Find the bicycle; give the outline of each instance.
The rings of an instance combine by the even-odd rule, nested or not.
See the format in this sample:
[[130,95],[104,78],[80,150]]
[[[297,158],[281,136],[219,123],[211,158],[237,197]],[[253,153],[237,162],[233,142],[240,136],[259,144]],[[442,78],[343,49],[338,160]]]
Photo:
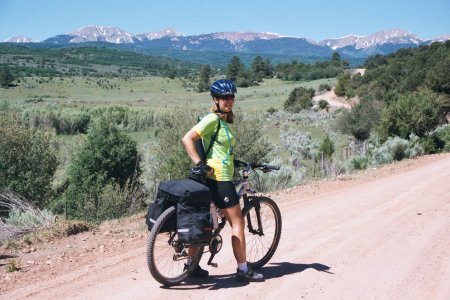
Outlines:
[[[218,267],[212,261],[216,254],[221,250],[223,241],[220,233],[227,223],[226,219],[222,216],[209,241],[192,244],[182,243],[177,240],[177,229],[173,219],[176,210],[176,206],[171,206],[163,212],[157,220],[150,233],[147,246],[147,262],[150,273],[158,282],[165,286],[177,285],[183,281],[196,270],[203,254],[207,252],[211,253],[208,263],[209,266]],[[249,175],[253,173],[258,176],[256,171],[269,172],[279,170],[279,167],[264,164],[246,163],[235,159],[235,166],[243,167],[241,180],[234,182],[236,187],[241,185],[238,194],[243,201],[242,214],[246,222],[245,231],[248,265],[255,269],[263,267],[273,256],[278,246],[281,235],[282,219],[279,208],[272,199],[262,196],[254,196],[255,192],[249,187]],[[187,247],[198,247],[199,249],[192,259],[192,264],[188,267],[186,263],[188,256]],[[204,252],[204,247],[208,247],[208,251]]]

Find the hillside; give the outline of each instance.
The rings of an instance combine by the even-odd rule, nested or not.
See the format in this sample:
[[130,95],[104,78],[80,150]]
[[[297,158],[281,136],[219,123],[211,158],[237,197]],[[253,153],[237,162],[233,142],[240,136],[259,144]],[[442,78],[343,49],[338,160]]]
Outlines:
[[[208,268],[212,275],[206,280],[191,279],[179,286],[168,289],[161,288],[151,277],[147,269],[145,258],[147,232],[144,224],[143,213],[130,218],[105,223],[94,230],[73,236],[31,244],[17,243],[17,247],[0,247],[0,296],[6,299],[92,299],[107,296],[113,299],[138,299],[180,297],[202,299],[226,299],[238,293],[250,298],[269,298],[276,297],[318,299],[335,298],[357,299],[361,298],[386,299],[448,299],[450,295],[450,257],[446,255],[450,246],[450,208],[447,196],[450,192],[447,180],[450,175],[450,154],[442,154],[407,160],[356,174],[310,183],[288,190],[275,192],[271,195],[279,205],[283,216],[283,229],[280,246],[272,259],[261,271],[266,279],[265,283],[237,284],[233,277],[235,265],[229,242],[229,230],[224,232],[224,247],[217,257],[218,269]],[[5,264],[11,259],[19,260],[22,271],[5,274]]]
[[5,43],[0,43],[0,65],[5,64],[11,66],[17,71],[19,76],[66,76],[87,75],[95,77],[106,76],[118,77],[135,76],[145,76],[149,75],[165,77],[174,76],[186,76],[191,74],[193,70],[197,70],[199,66],[194,64],[159,56],[152,56],[124,50],[107,48],[100,45],[95,47],[84,44],[80,46],[60,48],[40,46],[40,47],[25,46]]

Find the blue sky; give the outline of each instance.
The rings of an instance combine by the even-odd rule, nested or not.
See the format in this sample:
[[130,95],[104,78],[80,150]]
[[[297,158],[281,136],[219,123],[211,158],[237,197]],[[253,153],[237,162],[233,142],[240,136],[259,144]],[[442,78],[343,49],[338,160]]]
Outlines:
[[227,31],[240,31],[273,32],[288,36],[305,37],[318,41],[323,39],[341,37],[349,34],[368,35],[384,29],[397,28],[405,29],[425,39],[450,34],[450,0],[342,0],[338,1],[324,0],[236,0],[218,1],[204,0],[148,0],[36,0],[0,0],[0,42],[12,36],[22,35],[40,40],[59,34],[68,33],[86,25],[116,26],[131,33],[141,33],[157,31],[170,27],[186,35]]

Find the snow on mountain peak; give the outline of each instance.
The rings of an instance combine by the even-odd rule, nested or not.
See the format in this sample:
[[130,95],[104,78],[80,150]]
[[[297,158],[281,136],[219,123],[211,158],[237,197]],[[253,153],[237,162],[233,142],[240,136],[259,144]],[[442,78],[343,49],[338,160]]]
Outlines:
[[330,47],[334,50],[342,48],[349,46],[353,46],[357,49],[362,49],[371,47],[377,45],[382,45],[388,43],[406,44],[411,43],[418,45],[422,42],[422,39],[412,34],[408,31],[403,29],[391,29],[387,30],[383,30],[367,36],[361,36],[351,35],[340,38],[334,39],[327,39],[320,42],[322,45],[326,45]]
[[23,36],[16,36],[9,38],[4,41],[4,42],[13,43],[37,43],[38,41],[32,38],[27,37]]
[[270,33],[264,32],[260,33],[252,32],[216,32],[218,33],[213,33],[211,34],[214,38],[227,40],[234,44],[241,42],[246,42],[260,39],[265,40],[275,39],[278,38],[282,37],[281,35],[274,33]]
[[103,41],[113,43],[133,43],[133,35],[121,29],[116,27],[106,26],[101,26],[89,25],[78,29],[70,34],[78,36],[71,40],[72,43],[76,43],[92,41]]
[[166,37],[180,37],[184,36],[183,34],[179,32],[172,28],[168,28],[161,30],[162,31],[143,33],[145,34],[139,34],[134,37],[138,38],[140,40],[146,39],[151,40],[158,39]]

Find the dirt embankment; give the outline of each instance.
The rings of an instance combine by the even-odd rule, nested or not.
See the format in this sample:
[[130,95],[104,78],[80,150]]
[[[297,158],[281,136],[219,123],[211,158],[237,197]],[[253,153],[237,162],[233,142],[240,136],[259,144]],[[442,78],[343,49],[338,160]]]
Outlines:
[[[248,299],[272,299],[276,297],[288,299],[450,299],[450,154],[421,157],[335,179],[308,183],[296,188],[271,194],[279,205],[283,216],[283,230],[280,245],[272,260],[261,270],[267,280],[263,283],[240,284],[234,281],[235,264],[230,246],[228,229],[224,233],[225,246],[217,257],[218,269],[207,268],[203,259],[202,265],[210,271],[211,276],[205,280],[191,279],[178,287],[162,288],[148,273],[145,256],[147,232],[144,225],[143,214],[130,219],[108,223],[93,231],[45,243],[35,244],[16,250],[1,248],[0,299],[179,299],[229,299],[236,296]],[[21,262],[21,272],[5,273],[5,264],[11,257]]]
[[339,97],[335,94],[333,86],[332,90],[324,92],[320,94],[313,97],[314,102],[315,101],[326,100],[329,104],[329,106],[333,107],[351,109],[352,104],[356,103],[357,99],[353,99],[353,98],[348,100],[343,97]]

